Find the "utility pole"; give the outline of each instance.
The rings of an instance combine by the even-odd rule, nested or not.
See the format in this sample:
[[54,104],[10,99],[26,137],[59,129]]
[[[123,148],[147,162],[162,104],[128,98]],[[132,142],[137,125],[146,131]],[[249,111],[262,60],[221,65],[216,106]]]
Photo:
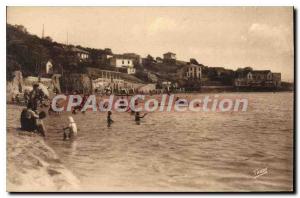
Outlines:
[[43,23],[42,34],[42,39],[44,39],[44,25]]
[[67,33],[67,40],[66,44],[68,45],[68,30]]

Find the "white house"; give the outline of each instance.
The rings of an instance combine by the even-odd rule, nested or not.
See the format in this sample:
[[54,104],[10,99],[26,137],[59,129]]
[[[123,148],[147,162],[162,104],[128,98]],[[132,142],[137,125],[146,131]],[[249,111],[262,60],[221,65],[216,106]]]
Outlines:
[[253,78],[254,80],[259,82],[264,81],[272,81],[272,72],[269,70],[255,70],[253,71],[252,72]]
[[280,87],[281,75],[280,73],[273,73],[269,70],[253,70],[251,71],[244,71],[238,72],[238,74],[236,78],[235,77],[234,85],[237,87],[245,87],[249,86],[256,87]]
[[129,74],[134,74],[136,71],[134,67],[133,60],[131,59],[125,58],[122,56],[115,55],[114,57],[110,58],[110,65],[113,67],[115,67],[119,70],[125,72]]
[[182,79],[201,79],[202,77],[202,67],[198,65],[190,64],[187,65],[178,70],[179,78]]
[[114,57],[110,59],[110,62],[111,66],[118,67],[116,68],[129,67],[133,67],[133,63],[132,59],[129,59],[123,58]]
[[189,79],[201,79],[201,66],[190,64],[192,65],[188,65],[186,68],[186,75],[185,77]]
[[166,60],[176,60],[176,54],[171,52],[166,52],[168,53],[163,54],[163,59]]

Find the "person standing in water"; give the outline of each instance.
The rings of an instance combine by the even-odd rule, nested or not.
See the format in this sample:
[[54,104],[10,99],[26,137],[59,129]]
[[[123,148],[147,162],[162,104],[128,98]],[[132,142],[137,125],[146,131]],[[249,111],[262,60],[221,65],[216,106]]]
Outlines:
[[147,114],[148,113],[144,113],[143,117],[142,115],[141,117],[139,112],[135,112],[135,120],[137,124],[140,124],[140,119],[145,117]]
[[63,140],[68,140],[77,136],[78,131],[77,129],[77,125],[74,120],[72,116],[69,116],[68,119],[69,119],[69,123],[68,127],[63,128],[64,132]]
[[111,117],[112,113],[111,111],[108,111],[107,118],[107,126],[110,127],[113,122],[114,122]]

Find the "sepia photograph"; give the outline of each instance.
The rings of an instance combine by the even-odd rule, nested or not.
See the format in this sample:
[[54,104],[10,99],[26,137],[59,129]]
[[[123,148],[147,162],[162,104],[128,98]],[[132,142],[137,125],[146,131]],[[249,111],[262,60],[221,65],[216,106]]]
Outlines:
[[293,6],[273,7],[269,6],[225,7],[165,7],[35,6],[6,6],[6,192],[247,192],[295,192],[295,93],[294,23],[295,11]]

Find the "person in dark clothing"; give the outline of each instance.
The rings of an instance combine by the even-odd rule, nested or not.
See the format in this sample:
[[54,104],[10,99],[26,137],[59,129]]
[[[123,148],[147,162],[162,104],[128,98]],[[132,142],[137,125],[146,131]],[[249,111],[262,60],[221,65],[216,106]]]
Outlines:
[[32,131],[36,130],[36,120],[38,117],[32,110],[28,109],[27,110],[26,108],[22,110],[21,117],[21,129],[27,131]]
[[21,129],[26,131],[33,132],[37,132],[41,134],[43,136],[45,136],[46,129],[45,128],[42,119],[46,117],[46,113],[44,112],[43,111],[38,114],[34,111],[32,109],[32,104],[30,103],[29,102],[27,108],[23,109],[21,113],[21,120],[20,118],[21,125]]
[[111,111],[108,111],[107,118],[107,126],[110,127],[113,122],[114,122],[111,117],[112,113]]
[[148,114],[146,113],[142,116],[141,117],[139,112],[135,112],[135,121],[139,122],[141,118],[143,118]]
[[35,122],[38,117],[38,115],[33,111],[32,110],[32,104],[30,101],[27,105],[27,108],[24,108],[21,113],[21,120],[20,118],[21,124],[21,129],[23,130],[30,131],[34,131],[36,128]]

